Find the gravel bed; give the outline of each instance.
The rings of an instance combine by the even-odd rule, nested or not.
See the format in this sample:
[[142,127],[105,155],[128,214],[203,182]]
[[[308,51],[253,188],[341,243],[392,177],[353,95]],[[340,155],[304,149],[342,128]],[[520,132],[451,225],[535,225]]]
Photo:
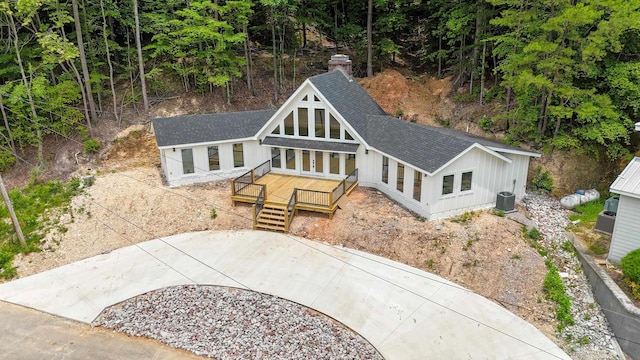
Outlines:
[[587,278],[581,270],[581,264],[571,247],[563,246],[568,240],[565,228],[570,224],[568,216],[569,212],[561,207],[559,202],[544,195],[528,194],[523,200],[524,205],[531,215],[531,219],[542,235],[541,243],[549,253],[560,273],[568,295],[572,300],[571,312],[575,320],[575,324],[564,329],[559,335],[563,349],[575,360],[618,359],[618,354],[613,332],[609,326],[602,310],[594,298],[592,290]]
[[240,289],[209,286],[190,285],[165,288],[135,297],[104,310],[92,325],[113,329],[130,335],[152,338],[170,346],[187,350],[199,355],[221,360],[230,359],[383,359],[376,349],[363,338],[335,320],[303,306],[277,297]]

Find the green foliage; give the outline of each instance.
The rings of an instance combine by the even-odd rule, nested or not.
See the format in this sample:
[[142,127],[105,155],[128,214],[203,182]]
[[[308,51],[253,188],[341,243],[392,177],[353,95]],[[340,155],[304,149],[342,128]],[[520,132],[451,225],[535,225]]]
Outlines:
[[490,118],[486,117],[484,117],[478,121],[478,125],[481,129],[485,131],[489,131],[491,127],[494,123],[494,120]]
[[630,252],[621,259],[621,266],[624,276],[636,284],[640,284],[640,248]]
[[213,209],[211,210],[210,215],[211,219],[216,219],[218,215],[217,216],[217,212],[215,208],[211,208]]
[[549,260],[547,259],[546,264],[549,270],[544,280],[543,287],[547,299],[551,300],[557,303],[556,318],[558,321],[558,331],[562,331],[567,326],[573,325],[576,322],[571,314],[571,299],[566,294],[566,289],[559,274],[558,270],[554,264]]
[[89,139],[84,142],[84,151],[91,154],[96,153],[97,153],[100,147],[100,142],[96,139]]
[[0,150],[0,172],[7,170],[12,167],[15,163],[16,159],[14,155],[10,151],[6,150]]
[[493,212],[494,215],[501,217],[505,217],[505,215],[506,215],[504,211],[499,209],[494,208],[492,212]]
[[79,181],[76,179],[66,183],[51,181],[44,183],[31,183],[25,188],[12,190],[9,195],[27,243],[26,247],[20,246],[15,236],[15,231],[10,219],[9,213],[6,207],[0,208],[0,233],[0,267],[4,270],[0,273],[0,277],[11,277],[15,275],[15,270],[11,266],[14,254],[37,251],[40,241],[51,227],[57,222],[50,218],[53,214],[50,210],[68,207],[72,198],[77,192]]
[[470,212],[466,212],[458,216],[451,219],[451,222],[459,223],[463,223],[463,224],[467,223],[472,220],[475,215],[476,214],[472,211]]
[[531,186],[533,191],[541,193],[550,193],[553,189],[554,183],[552,178],[551,178],[549,170],[542,171],[541,166],[538,166],[534,171],[533,177],[531,181]]

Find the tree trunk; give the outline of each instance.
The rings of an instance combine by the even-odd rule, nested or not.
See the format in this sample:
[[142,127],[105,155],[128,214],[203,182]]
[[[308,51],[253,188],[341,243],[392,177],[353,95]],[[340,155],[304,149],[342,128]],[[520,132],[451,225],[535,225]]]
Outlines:
[[438,51],[438,67],[437,74],[438,78],[442,78],[442,53],[441,55],[442,47],[442,35],[443,34],[439,33],[438,38],[438,42],[439,46]]
[[72,0],[72,5],[75,24],[76,35],[83,76],[83,81],[85,89],[87,101],[89,106],[90,119],[87,123],[90,136],[93,136],[93,132],[91,123],[97,123],[97,117],[94,100],[92,94],[90,79],[84,47],[80,20],[79,15],[77,0]]
[[[88,100],[87,101],[86,93],[85,89],[82,84],[82,80],[80,75],[75,64],[71,61],[69,61],[70,68],[73,70],[79,89],[80,89],[82,98],[84,103],[86,104]],[[83,109],[88,126],[91,126],[90,121],[90,117],[87,106],[84,106]],[[66,72],[70,72],[63,66],[65,65],[61,64],[60,65]]]
[[251,96],[255,95],[253,90],[252,77],[252,59],[250,50],[249,46],[248,33],[248,29],[246,23],[243,29],[246,35],[244,43],[244,50],[245,54],[246,68],[247,86]]
[[15,145],[12,135],[7,116],[4,107],[2,94],[0,94],[0,109],[7,132],[7,141],[10,148],[13,154],[17,153],[16,152]]
[[483,42],[483,47],[481,65],[481,74],[480,95],[480,104],[482,105],[484,101],[485,78],[485,68],[486,50],[486,46],[487,46],[486,42]]
[[373,77],[373,70],[372,63],[373,57],[372,34],[372,29],[373,7],[373,0],[368,0],[367,24],[367,77]]
[[8,14],[8,16],[11,34],[14,38],[14,46],[23,84],[26,90],[34,125],[36,129],[36,134],[38,145],[38,151],[37,155],[40,169],[44,169],[45,165],[42,147],[42,135],[35,106],[31,92],[31,88],[26,76],[26,75],[20,52],[20,47],[17,40],[19,40],[17,30],[14,19],[12,14]]
[[145,76],[143,59],[142,54],[142,50],[140,38],[140,28],[138,10],[138,5],[137,0],[133,0],[134,8],[135,30],[135,37],[137,49],[139,70],[141,85],[141,89],[143,100],[145,115],[146,117],[150,117],[149,106],[146,89],[146,83]]
[[277,77],[278,77],[277,54],[276,40],[275,19],[275,12],[273,8],[271,8],[271,18],[272,24],[271,22],[272,36],[273,57],[274,77],[274,105],[277,105],[278,99],[278,82]]
[[10,199],[6,189],[1,174],[0,176],[0,193],[1,191],[6,206],[10,214],[11,219],[14,226],[15,231],[21,245],[26,247],[26,242],[18,220],[16,216]]
[[119,127],[121,125],[117,110],[117,101],[114,82],[113,69],[108,41],[107,32],[107,25],[104,7],[104,0],[100,0],[100,5],[103,22],[103,36],[105,47],[107,64],[108,62],[110,84],[112,95],[112,99],[113,113]]
[[478,0],[476,7],[476,20],[475,27],[474,44],[472,54],[472,58],[471,79],[477,78],[477,74],[479,57],[479,50],[481,41],[482,29],[484,22],[484,0]]

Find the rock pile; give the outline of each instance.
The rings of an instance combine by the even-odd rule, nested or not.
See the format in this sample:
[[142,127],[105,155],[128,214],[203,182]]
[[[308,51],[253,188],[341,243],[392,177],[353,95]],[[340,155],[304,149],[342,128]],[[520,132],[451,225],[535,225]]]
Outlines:
[[582,271],[580,262],[570,244],[565,229],[570,223],[568,216],[568,211],[561,207],[559,202],[545,195],[529,194],[522,200],[536,227],[542,235],[541,245],[548,251],[560,273],[568,295],[572,301],[571,311],[575,324],[564,329],[561,333],[562,347],[575,360],[617,359],[617,346],[614,336],[601,308],[595,300],[588,280]]
[[201,356],[212,357],[219,360],[234,359],[361,359],[383,360],[382,356],[365,339],[331,318],[295,303],[276,297],[240,289],[209,286],[190,285],[165,288],[135,297],[115,306],[108,308],[94,321],[94,325],[107,327],[134,336],[141,336],[155,339],[170,346],[187,350]]

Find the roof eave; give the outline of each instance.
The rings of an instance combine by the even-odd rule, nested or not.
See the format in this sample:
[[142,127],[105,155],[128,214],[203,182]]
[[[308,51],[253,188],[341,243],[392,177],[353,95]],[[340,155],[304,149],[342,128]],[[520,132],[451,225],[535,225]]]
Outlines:
[[496,152],[514,154],[527,156],[537,158],[541,157],[541,154],[534,152],[524,150],[508,149],[497,147],[489,146],[485,147]]
[[244,138],[237,138],[221,140],[196,143],[180,144],[157,146],[161,150],[165,149],[178,148],[186,148],[199,146],[212,145],[230,143],[235,143],[249,141],[259,141],[253,137],[246,137]]

